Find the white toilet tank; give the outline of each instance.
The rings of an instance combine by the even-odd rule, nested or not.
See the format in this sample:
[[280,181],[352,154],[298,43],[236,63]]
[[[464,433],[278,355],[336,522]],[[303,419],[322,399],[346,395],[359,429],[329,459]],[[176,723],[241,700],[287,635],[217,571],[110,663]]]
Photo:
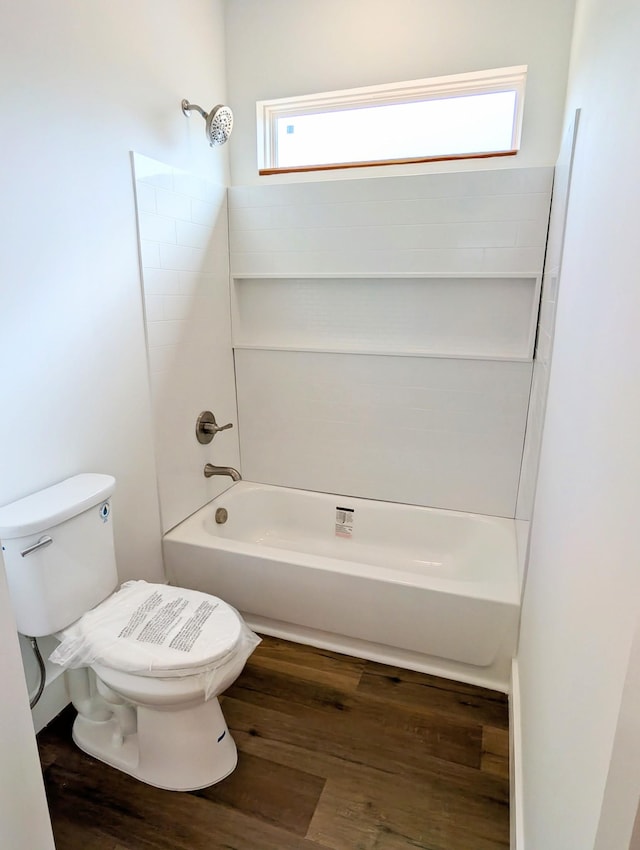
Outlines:
[[19,633],[36,637],[55,633],[78,619],[87,611],[109,596],[118,584],[114,546],[110,499],[115,487],[115,478],[101,474],[80,474],[0,508],[0,538],[12,605]]

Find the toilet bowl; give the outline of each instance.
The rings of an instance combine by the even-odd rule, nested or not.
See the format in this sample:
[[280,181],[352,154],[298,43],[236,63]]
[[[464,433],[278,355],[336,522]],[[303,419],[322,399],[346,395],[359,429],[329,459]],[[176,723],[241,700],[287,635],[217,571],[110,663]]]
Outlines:
[[[62,642],[49,659],[66,667],[70,693],[78,714],[73,727],[73,740],[83,751],[154,786],[170,790],[192,790],[215,784],[233,771],[237,762],[236,748],[216,697],[237,678],[257,641],[233,608],[214,596],[194,591],[140,581],[130,582],[59,634]],[[184,632],[191,635],[186,644],[194,643],[189,651],[171,648]],[[88,692],[93,692],[89,700],[74,698],[74,694]],[[181,609],[179,617],[163,616],[163,612]],[[150,631],[153,644],[137,641]],[[192,628],[196,611],[201,612],[197,626]],[[191,641],[198,630],[198,640]]]
[[140,581],[127,582],[113,594],[117,582],[110,500],[116,482],[111,476],[82,474],[0,509],[0,536],[10,592],[19,632],[34,637],[55,633],[61,642],[49,659],[65,668],[70,699],[78,712],[73,728],[73,739],[83,751],[149,784],[169,790],[193,790],[211,785],[227,776],[237,765],[237,751],[216,697],[236,679],[259,640],[231,606],[216,597],[196,591]]

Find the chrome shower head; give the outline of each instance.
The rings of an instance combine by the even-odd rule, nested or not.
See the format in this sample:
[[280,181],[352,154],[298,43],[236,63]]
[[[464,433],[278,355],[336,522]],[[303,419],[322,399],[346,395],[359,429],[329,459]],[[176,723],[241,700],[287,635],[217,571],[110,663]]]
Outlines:
[[231,134],[233,126],[233,115],[232,111],[229,107],[222,105],[216,105],[208,114],[199,106],[195,104],[190,104],[188,100],[183,99],[181,103],[182,111],[187,116],[191,110],[196,110],[205,119],[206,125],[205,130],[210,146],[217,146],[225,144],[229,138]]

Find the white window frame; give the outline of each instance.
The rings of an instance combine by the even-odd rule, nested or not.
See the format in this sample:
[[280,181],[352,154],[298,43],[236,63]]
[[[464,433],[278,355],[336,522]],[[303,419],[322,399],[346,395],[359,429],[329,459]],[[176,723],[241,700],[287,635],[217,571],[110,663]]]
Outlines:
[[[257,145],[258,167],[261,174],[317,170],[374,165],[432,161],[517,154],[520,146],[527,65],[520,65],[497,69],[321,93],[296,97],[257,101]],[[440,99],[468,95],[491,93],[501,91],[516,91],[516,103],[511,148],[505,151],[431,156],[409,159],[387,159],[374,162],[359,162],[289,167],[278,167],[277,162],[277,138],[276,127],[278,119],[329,111]]]

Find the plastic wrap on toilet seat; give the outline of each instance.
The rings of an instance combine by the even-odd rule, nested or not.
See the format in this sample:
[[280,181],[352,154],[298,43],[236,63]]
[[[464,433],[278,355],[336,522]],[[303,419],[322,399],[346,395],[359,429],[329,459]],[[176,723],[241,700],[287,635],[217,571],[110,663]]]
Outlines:
[[140,581],[126,583],[114,594],[59,634],[61,643],[50,656],[51,661],[65,668],[76,668],[97,663],[122,672],[144,676],[164,678],[200,675],[207,699],[215,691],[217,682],[223,675],[222,669],[230,659],[244,663],[261,640],[251,631],[234,608],[216,597],[196,591]]

